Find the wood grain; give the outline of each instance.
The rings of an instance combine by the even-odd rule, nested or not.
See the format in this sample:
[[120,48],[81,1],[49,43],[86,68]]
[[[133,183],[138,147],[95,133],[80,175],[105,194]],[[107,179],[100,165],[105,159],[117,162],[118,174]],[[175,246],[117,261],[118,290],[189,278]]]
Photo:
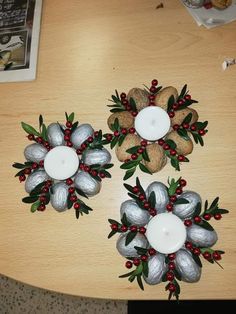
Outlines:
[[[106,240],[109,230],[108,217],[119,218],[119,204],[127,198],[122,183],[123,174],[113,154],[115,166],[112,170],[113,179],[104,181],[102,192],[88,203],[96,210],[88,217],[83,217],[79,222],[75,219],[73,210],[59,214],[50,208],[46,212],[31,214],[26,204],[21,203],[21,199],[25,194],[23,186],[14,177],[15,172],[11,165],[14,161],[23,161],[23,149],[28,143],[20,126],[20,120],[36,126],[40,112],[44,115],[46,123],[63,120],[64,111],[75,112],[80,122],[89,122],[97,129],[102,128],[107,131],[106,121],[108,116],[107,100],[116,88],[120,91],[127,91],[132,87],[148,83],[156,77],[163,86],[173,85],[178,89],[187,82],[194,98],[200,101],[196,107],[202,120],[209,120],[209,134],[205,137],[206,148],[195,147],[190,163],[182,166],[181,176],[188,179],[188,188],[199,192],[204,200],[219,195],[222,207],[231,209],[231,213],[220,222],[213,222],[219,236],[217,247],[226,251],[222,264],[225,270],[205,262],[201,280],[198,284],[182,284],[182,299],[234,299],[236,294],[235,277],[235,194],[235,107],[236,91],[235,87],[236,67],[232,66],[223,73],[220,67],[224,57],[235,57],[236,22],[210,30],[198,26],[179,1],[164,1],[164,9],[155,10],[157,1],[129,0],[76,1],[54,1],[44,0],[37,80],[33,82],[0,84],[1,129],[0,134],[1,189],[0,234],[0,272],[15,279],[40,287],[76,295],[102,298],[125,299],[166,299],[164,285],[147,286],[144,293],[135,285],[117,277],[126,271],[123,258],[118,255],[115,246],[116,239]],[[180,176],[169,165],[161,172],[152,176],[142,175],[141,179],[144,187],[153,180],[167,181],[168,176]]]

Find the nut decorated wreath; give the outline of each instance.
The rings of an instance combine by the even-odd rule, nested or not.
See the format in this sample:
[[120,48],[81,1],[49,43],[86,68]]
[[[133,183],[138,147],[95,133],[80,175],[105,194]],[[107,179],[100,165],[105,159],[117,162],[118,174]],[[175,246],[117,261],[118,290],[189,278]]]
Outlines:
[[211,247],[217,242],[218,237],[212,226],[208,221],[213,218],[219,220],[229,211],[218,207],[219,197],[215,198],[213,202],[209,205],[207,200],[202,207],[202,200],[198,193],[191,191],[182,191],[186,185],[186,181],[180,178],[176,181],[175,179],[168,180],[168,187],[160,182],[152,182],[145,192],[138,178],[136,180],[136,186],[124,185],[129,192],[128,195],[133,198],[122,203],[120,208],[121,222],[111,219],[108,220],[112,229],[108,237],[109,238],[118,233],[120,234],[116,246],[119,253],[127,259],[125,265],[128,269],[135,268],[130,272],[119,277],[122,278],[128,277],[130,283],[136,279],[142,291],[144,288],[142,278],[148,285],[156,285],[162,282],[167,282],[165,289],[169,291],[169,299],[174,295],[179,300],[180,288],[179,281],[191,283],[199,281],[201,274],[202,263],[200,258],[202,257],[209,262],[219,264],[223,251]]
[[24,122],[21,123],[22,127],[27,134],[28,140],[36,142],[27,146],[24,151],[24,155],[27,161],[23,163],[14,163],[13,167],[21,170],[16,175],[21,183],[25,180],[25,190],[29,195],[21,200],[25,203],[31,203],[31,212],[40,211],[44,211],[49,202],[56,211],[61,212],[74,207],[77,219],[84,214],[88,214],[92,209],[81,200],[81,197],[87,198],[95,195],[99,193],[101,188],[101,180],[106,177],[111,178],[111,174],[106,170],[112,167],[110,153],[103,146],[104,143],[102,131],[95,131],[90,124],[79,124],[78,121],[74,122],[74,113],[66,114],[66,121],[65,125],[58,123],[52,123],[46,127],[41,114],[39,117],[39,131]]
[[154,79],[150,88],[146,87],[146,89],[132,88],[127,95],[124,93],[113,95],[111,100],[113,104],[109,105],[111,114],[108,120],[108,125],[114,134],[104,134],[105,138],[112,148],[116,147],[116,154],[119,161],[123,162],[121,168],[126,170],[124,181],[133,175],[137,167],[142,171],[151,174],[160,171],[166,164],[168,159],[170,159],[171,164],[176,170],[180,170],[180,163],[190,161],[187,157],[193,150],[193,144],[192,137],[196,144],[204,145],[203,137],[207,132],[206,128],[208,123],[207,121],[203,122],[198,121],[198,114],[196,110],[189,107],[198,101],[192,99],[187,90],[187,85],[184,85],[180,93],[172,86],[166,87],[158,86],[158,81]]

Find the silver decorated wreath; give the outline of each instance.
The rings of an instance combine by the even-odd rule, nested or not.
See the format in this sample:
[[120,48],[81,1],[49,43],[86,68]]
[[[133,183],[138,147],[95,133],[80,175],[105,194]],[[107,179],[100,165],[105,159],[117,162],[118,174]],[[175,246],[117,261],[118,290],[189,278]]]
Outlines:
[[[218,196],[209,206],[207,200],[203,206],[201,198],[198,193],[191,191],[183,191],[183,187],[186,186],[186,180],[179,178],[177,181],[173,179],[168,180],[168,186],[156,181],[151,183],[145,191],[142,187],[138,178],[136,180],[136,186],[124,185],[129,192],[130,199],[122,203],[120,208],[121,222],[111,219],[108,220],[112,229],[108,237],[109,238],[115,234],[120,233],[116,246],[119,253],[127,259],[125,266],[129,269],[135,267],[135,269],[128,273],[120,276],[120,278],[128,277],[130,283],[136,279],[141,289],[144,290],[142,278],[148,285],[156,285],[162,282],[167,282],[165,289],[169,291],[169,298],[175,296],[178,300],[180,292],[180,288],[179,281],[184,281],[189,283],[193,283],[199,281],[201,274],[201,269],[202,265],[200,257],[204,258],[209,262],[218,264],[224,251],[211,249],[218,239],[217,234],[211,225],[208,221],[212,218],[219,220],[229,211],[218,207]],[[185,233],[182,244],[175,251],[169,251],[165,246],[165,238],[163,235],[163,243],[159,243],[160,251],[150,244],[158,240],[159,231],[157,226],[153,229],[154,237],[150,230],[153,223],[158,217],[162,217],[175,218],[178,222]],[[174,237],[170,238],[170,247],[174,247],[179,231],[172,228],[167,224],[163,230],[168,236],[168,232],[173,232]]]
[[16,175],[21,183],[25,180],[25,190],[29,195],[21,200],[26,203],[31,203],[31,212],[44,211],[49,202],[56,211],[61,212],[74,207],[77,219],[81,215],[89,213],[92,209],[81,200],[81,196],[87,198],[95,195],[100,192],[102,179],[111,176],[107,170],[114,165],[110,163],[111,156],[107,149],[103,147],[104,143],[102,131],[95,131],[90,124],[79,124],[78,121],[74,122],[74,113],[66,114],[66,121],[65,125],[57,122],[49,124],[47,128],[41,114],[39,118],[39,131],[24,122],[21,123],[22,127],[27,134],[29,140],[35,142],[27,146],[23,152],[27,162],[21,163],[14,163],[13,167],[20,170]]

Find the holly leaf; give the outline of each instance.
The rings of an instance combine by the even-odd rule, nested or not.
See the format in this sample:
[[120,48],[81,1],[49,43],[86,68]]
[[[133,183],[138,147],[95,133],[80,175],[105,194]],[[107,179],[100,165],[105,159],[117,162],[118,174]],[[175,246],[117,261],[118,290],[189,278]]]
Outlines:
[[203,129],[205,129],[207,127],[208,123],[208,121],[201,122],[199,121],[194,123],[198,130]]
[[68,121],[72,123],[74,121],[74,117],[75,115],[73,111],[68,117]]
[[41,134],[42,138],[46,141],[48,140],[47,135],[47,129],[45,125],[46,124],[42,124],[42,129]]
[[127,213],[124,213],[121,219],[122,224],[129,227],[131,224],[128,220],[126,214]]
[[131,231],[127,234],[125,242],[125,246],[128,246],[133,240],[137,234],[137,232],[131,232]]
[[129,169],[137,166],[137,161],[133,160],[135,161],[130,161],[122,164],[120,167],[122,169]]
[[218,207],[219,197],[216,197],[211,204],[209,209],[212,209],[216,207],[217,205]]
[[177,145],[176,144],[173,140],[169,139],[168,139],[164,142],[167,142],[165,143],[169,145],[171,149],[176,149]]
[[80,210],[79,209],[75,209],[76,220],[77,219],[79,219],[80,214]]
[[172,167],[173,167],[178,171],[180,171],[179,160],[178,162],[177,158],[171,158],[171,163]]
[[70,209],[72,208],[73,204],[73,203],[70,199],[70,193],[67,198],[67,208]]
[[143,273],[145,277],[148,277],[149,272],[148,263],[149,262],[142,262],[143,268]]
[[136,246],[134,246],[134,247],[139,255],[142,255],[147,253],[148,249]]
[[111,230],[111,231],[108,236],[108,240],[109,239],[118,232],[114,230]]
[[43,124],[43,117],[40,113],[39,118],[39,127],[41,130],[41,128]]
[[181,179],[179,179],[175,181],[175,179],[173,178],[170,180],[168,180],[169,185],[168,192],[169,196],[170,196],[174,195],[177,188],[179,184],[179,180]]
[[150,158],[149,157],[146,149],[145,148],[142,154],[143,159],[148,162],[150,162]]
[[136,146],[130,148],[126,150],[127,153],[132,154],[137,153],[137,151],[140,147],[140,145]]
[[23,129],[26,133],[31,134],[38,136],[40,136],[40,134],[37,130],[36,132],[36,129],[31,126],[30,125],[23,122],[21,122],[21,125]]
[[126,189],[130,192],[133,193],[133,187],[132,186],[125,183],[123,184]]
[[113,138],[110,145],[111,149],[113,149],[115,147],[119,140],[119,137],[113,137]]
[[45,185],[45,181],[43,182],[42,182],[35,187],[30,193],[30,196],[35,196],[41,194],[42,187]]
[[199,201],[196,206],[195,212],[195,216],[199,216],[201,212],[201,204]]
[[119,276],[119,278],[123,278],[130,277],[132,274],[133,276],[134,271],[132,271],[130,272]]
[[118,144],[120,147],[125,139],[126,135],[123,135],[123,134],[119,136]]
[[175,205],[178,205],[187,204],[190,202],[186,199],[182,198],[178,198],[176,202],[175,201]]

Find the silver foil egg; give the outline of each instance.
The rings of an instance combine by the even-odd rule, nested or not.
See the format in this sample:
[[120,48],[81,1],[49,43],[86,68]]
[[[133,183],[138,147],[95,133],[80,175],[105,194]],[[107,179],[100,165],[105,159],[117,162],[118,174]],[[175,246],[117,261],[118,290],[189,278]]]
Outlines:
[[207,230],[195,224],[191,225],[193,226],[187,228],[187,237],[188,241],[192,242],[194,245],[202,247],[210,247],[214,245],[217,242],[218,238],[217,234],[214,230],[212,231]]
[[148,274],[147,278],[145,275],[144,278],[145,282],[150,285],[154,285],[158,284],[162,281],[162,277],[166,271],[167,269],[167,267],[165,263],[165,255],[158,253],[157,254],[151,257],[148,261]]
[[94,131],[90,124],[82,124],[72,133],[71,137],[71,141],[75,147],[75,148],[79,148],[83,142],[87,140],[88,138],[89,137],[93,135]]
[[49,179],[49,177],[45,171],[43,170],[36,170],[28,176],[25,182],[25,190],[28,194],[29,193],[39,184]]
[[124,213],[125,213],[127,218],[130,223],[139,226],[143,226],[147,224],[150,218],[150,216],[147,210],[144,210],[139,207],[134,200],[127,200],[121,204],[120,213],[122,219]]
[[182,219],[191,218],[193,215],[195,211],[197,204],[198,203],[202,203],[202,201],[200,196],[198,193],[190,191],[184,191],[179,198],[183,198],[189,201],[189,203],[187,204],[180,204],[174,205],[173,212],[175,214],[180,218]]
[[148,242],[145,236],[139,233],[137,233],[134,239],[126,246],[125,243],[128,232],[127,232],[120,235],[117,241],[116,246],[117,249],[120,254],[125,257],[138,257],[138,255],[136,250],[134,247],[136,246],[144,248],[147,248],[148,246]]
[[191,253],[183,249],[178,250],[176,253],[175,263],[177,271],[181,274],[182,280],[186,282],[191,282],[191,283],[199,281],[199,280],[201,276],[201,269],[196,263],[192,257]]
[[155,181],[149,185],[146,191],[146,196],[149,197],[152,191],[153,193],[154,191],[156,198],[156,204],[155,208],[157,211],[157,213],[162,213],[166,211],[166,205],[168,204],[169,200],[167,189],[167,188],[163,183]]
[[103,148],[104,149],[95,149],[89,150],[84,153],[83,158],[85,164],[88,165],[98,164],[103,166],[104,165],[110,163],[111,159],[111,155],[107,149]]
[[87,195],[89,196],[93,196],[99,193],[101,188],[101,183],[90,176],[87,172],[81,171],[77,173],[74,179],[74,183],[76,187],[82,191]]
[[49,143],[54,147],[58,146],[63,145],[65,144],[64,135],[64,134],[61,129],[58,123],[53,123],[49,125],[47,129],[47,134]]
[[27,160],[38,163],[39,161],[44,160],[45,157],[48,152],[46,148],[39,144],[35,143],[27,146],[24,151],[24,155]]
[[67,184],[63,182],[59,182],[52,186],[52,190],[53,194],[50,195],[50,201],[53,208],[59,212],[62,212],[66,210],[67,208],[68,187],[68,185]]

